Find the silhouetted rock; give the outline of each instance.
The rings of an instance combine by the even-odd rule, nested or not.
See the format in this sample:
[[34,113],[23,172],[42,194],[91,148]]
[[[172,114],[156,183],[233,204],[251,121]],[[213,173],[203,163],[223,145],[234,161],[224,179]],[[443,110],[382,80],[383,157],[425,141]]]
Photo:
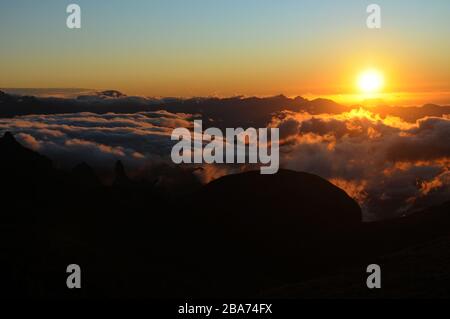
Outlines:
[[44,156],[23,146],[17,142],[13,135],[9,132],[6,132],[2,138],[0,138],[0,169],[12,169],[22,171],[45,171],[51,169],[52,165],[51,160]]
[[116,162],[115,167],[115,178],[113,184],[113,186],[118,187],[129,187],[133,185],[133,183],[126,173],[125,170],[123,163],[120,160]]
[[189,211],[198,212],[195,224],[202,224],[203,234],[199,236],[198,245],[202,245],[202,238],[208,238],[206,250],[217,248],[233,251],[243,259],[248,251],[260,256],[267,254],[287,257],[293,254],[304,254],[313,255],[320,252],[331,251],[330,244],[336,245],[341,249],[342,245],[337,243],[339,239],[346,236],[362,224],[362,213],[359,205],[343,191],[327,181],[315,175],[285,170],[281,170],[275,175],[262,175],[257,171],[223,177],[205,186],[194,196]]
[[199,194],[197,200],[208,205],[209,209],[213,209],[219,219],[237,226],[241,225],[259,228],[299,229],[307,227],[330,227],[335,228],[359,225],[362,220],[361,210],[357,203],[342,190],[325,180],[315,175],[285,170],[281,170],[275,175],[262,175],[257,171],[223,177],[205,186]]
[[75,167],[74,168],[71,173],[72,181],[74,184],[80,187],[91,188],[97,188],[102,186],[102,184],[100,180],[91,167],[87,164],[83,162],[83,163],[79,164]]
[[10,132],[5,132],[3,137],[0,139],[0,143],[10,144],[10,145],[14,144],[18,144],[18,143],[15,139],[12,133]]

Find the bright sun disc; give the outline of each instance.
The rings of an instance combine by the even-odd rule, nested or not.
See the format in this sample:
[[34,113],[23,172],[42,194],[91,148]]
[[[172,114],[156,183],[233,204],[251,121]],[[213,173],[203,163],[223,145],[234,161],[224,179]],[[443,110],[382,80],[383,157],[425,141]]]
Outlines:
[[365,93],[372,93],[379,92],[380,90],[383,86],[383,81],[384,83],[383,77],[381,73],[375,70],[370,70],[363,73],[362,73],[358,79],[358,85],[361,91]]

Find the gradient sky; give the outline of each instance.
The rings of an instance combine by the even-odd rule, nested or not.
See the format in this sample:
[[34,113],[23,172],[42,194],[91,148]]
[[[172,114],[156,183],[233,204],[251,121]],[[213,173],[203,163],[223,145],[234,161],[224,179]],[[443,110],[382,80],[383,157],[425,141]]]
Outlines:
[[[269,95],[282,93],[288,95],[343,95],[356,93],[355,80],[359,72],[372,66],[382,71],[386,78],[386,91],[400,95],[423,96],[437,102],[447,98],[450,87],[450,1],[386,0],[382,1],[340,0],[309,1],[295,0],[110,0],[10,0],[0,0],[0,87],[69,88],[117,89],[130,94],[158,96],[239,95]],[[381,30],[369,30],[366,26],[366,6],[371,3],[378,3],[382,9],[383,26]],[[82,7],[82,30],[69,30],[66,26],[66,5],[76,3]]]

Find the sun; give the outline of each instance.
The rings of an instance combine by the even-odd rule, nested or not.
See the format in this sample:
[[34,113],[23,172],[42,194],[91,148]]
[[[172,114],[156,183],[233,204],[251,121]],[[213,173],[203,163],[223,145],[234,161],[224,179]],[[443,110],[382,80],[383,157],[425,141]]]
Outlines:
[[368,94],[377,93],[383,88],[384,82],[384,78],[381,72],[373,69],[371,70],[367,70],[361,73],[359,77],[358,78],[358,86],[360,90],[364,93]]

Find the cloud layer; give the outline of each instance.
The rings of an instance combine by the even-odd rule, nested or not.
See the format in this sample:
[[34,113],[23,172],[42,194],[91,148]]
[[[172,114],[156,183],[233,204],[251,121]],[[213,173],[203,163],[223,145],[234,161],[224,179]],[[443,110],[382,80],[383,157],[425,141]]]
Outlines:
[[[282,111],[274,115],[269,126],[280,128],[281,146],[280,151],[281,167],[314,173],[329,180],[346,191],[362,205],[366,220],[395,217],[416,209],[448,200],[450,193],[450,116],[425,117],[412,123],[393,116],[381,117],[362,108],[339,114],[312,114],[305,112]],[[172,164],[169,157],[174,142],[170,138],[173,129],[179,127],[193,128],[194,115],[164,111],[156,111],[127,114],[109,113],[105,114],[83,113],[19,116],[12,119],[0,119],[0,132],[11,131],[22,144],[48,156],[61,166],[70,168],[81,162],[86,162],[98,170],[111,169],[116,160],[121,160],[132,173],[139,174],[155,164]],[[206,165],[194,172],[204,183],[227,174],[253,168],[245,165]]]
[[0,132],[11,131],[21,143],[30,148],[48,156],[54,160],[60,165],[70,168],[83,161],[98,169],[102,169],[107,165],[112,165],[117,160],[122,160],[126,166],[136,170],[146,166],[150,162],[163,161],[165,156],[169,154],[173,143],[169,138],[174,127],[192,127],[191,114],[175,114],[163,111],[155,112],[142,112],[131,114],[118,114],[110,113],[106,114],[82,113],[55,115],[32,115],[17,117],[13,119],[0,119]]
[[345,190],[363,206],[366,220],[398,216],[414,209],[441,202],[450,197],[450,177],[449,173],[450,155],[450,117],[426,117],[412,124],[395,117],[382,117],[362,109],[336,115],[313,115],[306,113],[282,112],[272,119],[271,126],[279,127],[282,138],[282,167],[315,173],[331,181]]

